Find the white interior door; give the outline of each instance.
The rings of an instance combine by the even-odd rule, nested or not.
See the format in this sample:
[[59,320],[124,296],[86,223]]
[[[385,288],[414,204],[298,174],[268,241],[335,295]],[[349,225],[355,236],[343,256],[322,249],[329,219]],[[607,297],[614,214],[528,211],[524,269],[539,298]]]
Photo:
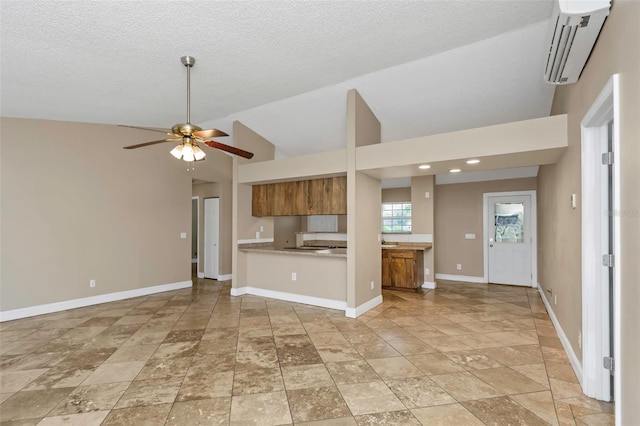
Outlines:
[[486,214],[489,219],[488,240],[488,279],[490,283],[532,286],[532,245],[533,237],[532,232],[531,195],[515,195],[513,196],[489,196],[487,206],[488,210]]
[[204,206],[204,272],[205,278],[217,279],[219,274],[219,198],[206,198]]

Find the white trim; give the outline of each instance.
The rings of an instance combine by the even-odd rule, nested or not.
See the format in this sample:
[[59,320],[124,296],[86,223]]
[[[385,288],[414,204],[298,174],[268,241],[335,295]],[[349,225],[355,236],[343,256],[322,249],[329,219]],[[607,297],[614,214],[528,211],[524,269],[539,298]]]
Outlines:
[[197,277],[201,279],[204,279],[205,278],[204,273],[205,272],[197,272]]
[[529,190],[527,191],[517,191],[501,192],[483,193],[483,244],[484,282],[489,283],[489,259],[488,255],[489,237],[489,218],[487,214],[488,206],[488,198],[494,196],[530,196],[530,210],[531,223],[530,227],[531,243],[531,268],[532,274],[531,283],[531,287],[535,288],[538,282],[537,271],[537,190]]
[[[613,313],[614,317],[613,332],[614,347],[612,355],[609,345],[610,332],[609,313],[608,268],[602,266],[601,256],[608,251],[608,200],[604,198],[608,190],[608,178],[601,164],[601,154],[607,149],[608,139],[608,122],[613,120],[612,142],[614,155],[613,172],[613,212],[620,211],[620,172],[619,157],[620,151],[619,132],[620,116],[619,93],[619,76],[615,73],[608,81],[581,121],[581,146],[582,224],[581,234],[582,260],[582,323],[584,379],[583,390],[587,396],[606,401],[610,401],[610,372],[602,367],[602,357],[611,356],[619,360],[621,338],[620,333],[620,268],[622,260],[620,247],[621,233],[619,215],[613,215],[613,233],[615,264],[613,272]],[[620,394],[621,390],[619,377],[622,377],[624,368],[619,361],[615,367],[614,394],[618,396],[615,406],[615,417],[619,420],[622,411]]]
[[422,285],[421,287],[427,289],[436,289],[437,287],[437,283],[435,282],[425,281]]
[[293,302],[333,309],[345,311],[346,307],[346,301],[342,301],[290,293],[271,290],[248,286],[244,287],[236,288],[231,288],[231,296],[240,296],[246,294]]
[[583,370],[582,365],[578,359],[569,341],[548,301],[541,286],[538,283],[538,291],[545,306],[553,325],[565,351],[572,367],[581,386],[583,382]]
[[274,242],[274,238],[257,238],[255,239],[241,239],[237,240],[237,244],[246,244],[259,243],[263,243]]
[[[200,250],[200,197],[198,196],[192,196],[192,200],[195,199],[197,200],[197,236],[196,234],[197,242],[197,252],[198,256],[195,260],[197,261],[193,262],[193,258],[191,263],[197,263],[197,267],[196,269],[198,276],[199,279],[200,277],[200,263],[200,259],[201,255]],[[204,273],[203,275],[202,279],[203,277],[204,279]],[[193,234],[192,237],[193,239]]]
[[192,286],[192,281],[183,281],[181,282],[159,285],[124,291],[99,295],[40,305],[0,312],[0,322],[8,321],[67,310],[116,301],[158,293],[188,288]]
[[352,318],[356,318],[379,305],[384,301],[382,295],[378,295],[378,296],[362,304],[355,308],[351,308],[347,307],[345,309],[345,316]]
[[488,283],[486,279],[482,277],[472,276],[457,275],[445,274],[436,273],[435,278],[439,279],[451,281],[457,281],[475,283],[481,283],[485,284]]
[[231,280],[232,278],[232,274],[219,274],[217,278],[218,281],[222,281]]
[[246,287],[240,287],[236,288],[232,287],[230,291],[231,296],[241,296],[247,294],[248,294],[248,287],[244,286]]

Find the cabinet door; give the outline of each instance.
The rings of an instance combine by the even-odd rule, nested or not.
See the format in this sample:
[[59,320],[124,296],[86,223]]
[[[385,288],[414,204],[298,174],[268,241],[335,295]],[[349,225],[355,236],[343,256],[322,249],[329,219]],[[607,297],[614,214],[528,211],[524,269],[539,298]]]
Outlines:
[[299,181],[293,182],[294,185],[292,198],[293,208],[293,215],[307,215],[307,205],[308,179],[303,181]]
[[411,250],[391,250],[389,261],[389,277],[390,285],[394,287],[405,288],[411,289],[416,288],[416,277],[415,252]]
[[270,214],[269,210],[268,188],[267,190],[268,185],[253,185],[252,190],[252,215],[258,217],[268,216]]
[[324,179],[324,195],[323,214],[346,214],[346,177],[335,177],[333,178],[328,178]]
[[283,216],[294,215],[294,210],[293,195],[295,186],[295,182],[283,182],[274,184],[274,195],[272,205],[272,216]]
[[307,206],[307,215],[319,215],[323,214],[324,188],[324,179],[314,179],[308,181]]

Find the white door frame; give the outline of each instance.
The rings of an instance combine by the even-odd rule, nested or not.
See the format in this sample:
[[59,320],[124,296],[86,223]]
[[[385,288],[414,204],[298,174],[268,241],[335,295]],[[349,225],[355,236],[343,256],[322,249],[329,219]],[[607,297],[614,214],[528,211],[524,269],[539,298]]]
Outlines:
[[217,200],[217,227],[216,234],[217,242],[216,240],[217,254],[216,265],[217,267],[214,276],[208,277],[205,276],[205,278],[216,279],[216,280],[220,279],[220,243],[219,245],[220,237],[219,233],[220,227],[220,198],[216,196],[217,197],[208,197],[204,198],[204,226],[203,230],[205,235],[204,250],[204,263],[205,261],[204,272],[206,276],[207,249],[206,238],[207,227],[206,222],[207,224],[206,210],[207,200]]
[[196,199],[197,211],[196,213],[197,217],[197,235],[195,236],[192,235],[192,238],[196,238],[197,242],[197,263],[196,261],[197,267],[197,271],[196,271],[198,278],[199,276],[200,272],[200,261],[201,257],[200,248],[200,200],[199,196],[192,196],[192,200]]
[[[613,119],[613,128],[612,137],[614,157],[619,154],[619,118],[620,114],[618,74],[614,74],[609,80],[584,117],[581,124],[582,242],[582,333],[583,391],[587,396],[606,401],[610,401],[610,372],[603,368],[602,359],[606,356],[612,356],[619,359],[620,349],[620,264],[620,216],[613,214],[614,266],[613,276],[614,342],[613,354],[610,354],[609,294],[608,283],[608,268],[602,266],[602,255],[608,252],[608,240],[603,242],[605,235],[593,231],[601,228],[603,221],[607,220],[608,201],[600,188],[607,178],[601,163],[601,154],[606,151],[608,139],[607,124]],[[613,212],[620,212],[620,169],[619,158],[614,158],[613,171]],[[620,381],[615,379],[614,396],[620,396]],[[620,419],[620,403],[615,403],[615,418]],[[615,377],[621,377],[622,373],[619,363],[615,367]]]
[[531,284],[532,288],[537,288],[537,202],[535,189],[526,191],[515,191],[503,192],[483,193],[483,244],[484,280],[485,284],[489,282],[489,255],[488,251],[489,243],[489,228],[488,201],[489,197],[500,196],[530,196],[531,201],[530,224],[530,235],[532,239],[531,254],[531,261],[532,279]]

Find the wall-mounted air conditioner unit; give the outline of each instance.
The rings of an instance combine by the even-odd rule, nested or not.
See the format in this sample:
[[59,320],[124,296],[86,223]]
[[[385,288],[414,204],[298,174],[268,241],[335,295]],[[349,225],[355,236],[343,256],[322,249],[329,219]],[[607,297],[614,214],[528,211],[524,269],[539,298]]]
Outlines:
[[576,82],[580,76],[610,9],[610,0],[556,0],[554,11],[548,37],[548,44],[549,48],[544,75],[546,81],[553,84],[567,84]]

